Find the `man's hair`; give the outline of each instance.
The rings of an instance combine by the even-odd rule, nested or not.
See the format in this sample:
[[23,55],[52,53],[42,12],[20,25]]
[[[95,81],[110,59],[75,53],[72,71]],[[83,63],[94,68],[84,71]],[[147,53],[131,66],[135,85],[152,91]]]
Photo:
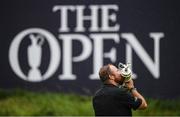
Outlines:
[[106,65],[100,68],[99,75],[100,78],[102,82],[105,82],[108,78],[109,80],[109,74],[110,76],[111,72],[110,66],[113,64],[110,64]]

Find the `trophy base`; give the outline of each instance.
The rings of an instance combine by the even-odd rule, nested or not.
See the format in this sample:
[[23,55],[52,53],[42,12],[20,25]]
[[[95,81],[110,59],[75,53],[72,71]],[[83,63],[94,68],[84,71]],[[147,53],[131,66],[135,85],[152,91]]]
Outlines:
[[28,80],[34,82],[42,81],[43,79],[41,74],[39,70],[37,69],[33,69],[29,71],[28,76]]
[[124,79],[126,80],[123,82],[128,82],[132,79],[131,76]]

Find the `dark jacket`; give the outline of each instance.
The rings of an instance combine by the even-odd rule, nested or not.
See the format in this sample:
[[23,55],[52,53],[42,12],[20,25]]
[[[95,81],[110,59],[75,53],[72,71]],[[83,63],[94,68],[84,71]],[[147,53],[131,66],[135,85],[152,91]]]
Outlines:
[[94,111],[96,116],[102,116],[106,115],[117,116],[132,116],[132,112],[131,109],[133,108],[135,110],[141,105],[142,101],[143,100],[133,97],[131,94],[128,90],[124,88],[120,88],[114,85],[110,84],[104,84],[103,87],[96,92],[93,98],[93,105]]

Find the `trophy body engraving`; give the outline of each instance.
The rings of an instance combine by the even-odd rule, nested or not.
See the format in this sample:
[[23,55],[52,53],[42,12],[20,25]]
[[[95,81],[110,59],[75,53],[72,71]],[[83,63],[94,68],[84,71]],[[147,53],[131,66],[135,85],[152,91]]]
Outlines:
[[[37,81],[42,80],[42,76],[40,70],[37,68],[39,67],[41,63],[42,49],[41,47],[44,41],[44,38],[42,36],[38,35],[39,36],[35,36],[32,34],[29,36],[31,41],[31,45],[28,48],[28,62],[31,68],[28,74],[28,80],[35,81]],[[40,40],[38,43],[39,38]]]

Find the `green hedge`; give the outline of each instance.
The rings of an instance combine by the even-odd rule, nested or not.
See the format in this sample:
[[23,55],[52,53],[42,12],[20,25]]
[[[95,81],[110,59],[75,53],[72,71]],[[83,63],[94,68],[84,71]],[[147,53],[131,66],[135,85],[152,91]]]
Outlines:
[[[71,115],[76,116],[94,116],[94,114],[91,101],[92,97],[84,96],[73,94],[53,93],[34,92],[22,90],[18,90],[8,91],[0,90],[0,115],[4,116],[11,115],[17,116],[26,115],[31,116],[40,115],[47,116],[45,115],[52,116],[56,115],[61,116],[67,116]],[[174,115],[180,115],[180,110],[179,112],[180,106],[180,101],[179,99],[173,100],[164,100],[152,99],[148,99],[148,109],[144,110],[141,110],[133,111],[133,115],[144,115],[142,116],[149,115],[157,115],[155,116],[164,115],[169,115],[167,116]]]

